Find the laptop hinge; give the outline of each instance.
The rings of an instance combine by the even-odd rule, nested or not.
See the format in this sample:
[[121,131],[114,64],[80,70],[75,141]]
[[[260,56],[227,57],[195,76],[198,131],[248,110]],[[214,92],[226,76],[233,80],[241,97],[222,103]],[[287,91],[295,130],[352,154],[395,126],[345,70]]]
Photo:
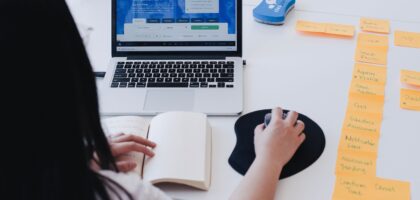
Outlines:
[[131,56],[127,57],[127,60],[225,60],[226,58],[226,56],[201,56],[203,55],[197,56],[192,56],[184,55],[180,56],[176,55],[168,55],[156,56],[152,56],[148,55],[150,56]]

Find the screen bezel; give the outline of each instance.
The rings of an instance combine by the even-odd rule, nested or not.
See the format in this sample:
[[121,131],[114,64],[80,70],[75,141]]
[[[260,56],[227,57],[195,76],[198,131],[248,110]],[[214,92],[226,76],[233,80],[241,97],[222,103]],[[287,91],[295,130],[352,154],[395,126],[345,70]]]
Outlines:
[[236,51],[116,51],[117,46],[116,29],[116,0],[112,0],[112,37],[111,35],[112,41],[112,57],[119,57],[142,56],[181,56],[185,55],[192,56],[214,56],[237,57],[242,57],[242,0],[236,0],[236,11],[237,17],[236,15],[237,35],[237,47]]

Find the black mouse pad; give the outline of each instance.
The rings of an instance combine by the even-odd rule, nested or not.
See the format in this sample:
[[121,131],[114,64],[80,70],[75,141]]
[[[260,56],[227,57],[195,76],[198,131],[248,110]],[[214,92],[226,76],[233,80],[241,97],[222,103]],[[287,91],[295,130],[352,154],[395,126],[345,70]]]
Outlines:
[[[271,113],[271,109],[267,109],[265,110],[261,110],[249,113],[240,117],[235,124],[235,131],[237,139],[237,142],[233,151],[228,161],[232,168],[242,175],[245,174],[251,165],[255,158],[254,143],[254,130],[256,126],[264,122],[264,118],[267,113]],[[312,120],[303,114],[299,113],[298,119],[305,123],[305,128],[303,132],[306,134],[306,138],[290,161],[285,165],[279,178],[280,179],[291,176],[303,170],[308,167],[320,157],[325,147],[325,137],[321,128]],[[282,112],[286,113],[289,111],[285,110]]]

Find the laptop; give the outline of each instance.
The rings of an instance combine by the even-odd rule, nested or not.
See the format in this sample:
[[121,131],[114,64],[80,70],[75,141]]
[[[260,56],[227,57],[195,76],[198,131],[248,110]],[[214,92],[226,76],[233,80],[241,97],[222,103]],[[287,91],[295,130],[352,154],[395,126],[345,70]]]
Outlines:
[[112,58],[100,89],[100,110],[102,115],[152,115],[169,111],[192,111],[201,112],[211,115],[237,115],[241,113],[243,108],[243,71],[242,46],[242,6],[240,0],[161,0],[157,1],[145,0],[112,0]]

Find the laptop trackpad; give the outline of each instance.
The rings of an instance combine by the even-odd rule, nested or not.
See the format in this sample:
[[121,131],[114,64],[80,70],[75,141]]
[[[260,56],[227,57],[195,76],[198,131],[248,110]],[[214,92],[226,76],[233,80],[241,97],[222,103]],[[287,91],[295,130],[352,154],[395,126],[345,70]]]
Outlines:
[[161,112],[170,111],[192,111],[194,107],[194,90],[147,90],[146,100],[144,106],[144,110],[153,111],[163,111]]

